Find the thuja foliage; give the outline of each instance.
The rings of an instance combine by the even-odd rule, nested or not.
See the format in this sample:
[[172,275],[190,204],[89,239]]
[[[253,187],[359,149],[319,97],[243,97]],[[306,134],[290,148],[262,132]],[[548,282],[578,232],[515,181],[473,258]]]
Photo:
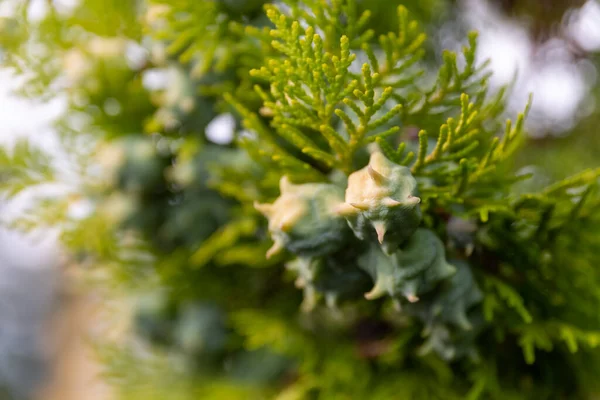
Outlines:
[[[98,346],[108,376],[121,389],[124,398],[433,399],[585,399],[595,393],[600,365],[600,277],[595,267],[600,263],[598,168],[543,187],[534,176],[515,173],[513,156],[523,142],[526,111],[504,122],[507,91],[488,89],[489,70],[477,57],[477,35],[469,34],[460,52],[444,51],[437,59],[423,27],[408,10],[424,6],[348,0],[262,1],[197,1],[97,2],[89,0],[66,12],[53,11],[27,28],[39,33],[23,39],[16,26],[5,23],[21,41],[13,41],[6,61],[16,66],[26,63],[32,42],[54,55],[43,73],[29,75],[29,93],[46,92],[64,85],[70,108],[58,126],[82,181],[73,194],[43,201],[13,225],[29,228],[46,224],[58,225],[75,261],[101,276],[102,284],[125,293],[136,302],[130,335],[123,342]],[[4,192],[13,195],[39,182],[57,179],[49,159],[36,155],[28,144],[0,152]],[[391,32],[381,32],[370,9],[396,17]],[[232,122],[232,141],[210,134],[216,120]],[[166,86],[149,84],[153,76],[166,76]],[[84,215],[72,211],[84,201],[90,211]],[[104,167],[100,175],[91,160],[98,160]],[[89,17],[101,11],[103,24]],[[89,154],[81,144],[93,142]]]

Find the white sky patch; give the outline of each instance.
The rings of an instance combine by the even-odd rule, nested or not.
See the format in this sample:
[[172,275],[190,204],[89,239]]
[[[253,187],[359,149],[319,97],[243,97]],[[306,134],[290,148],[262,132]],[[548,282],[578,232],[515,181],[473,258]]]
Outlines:
[[234,137],[235,121],[234,117],[230,113],[226,113],[218,116],[213,119],[208,125],[206,129],[206,135],[208,139],[217,144],[226,144],[231,143]]
[[[54,120],[64,112],[66,105],[65,98],[56,98],[46,103],[18,97],[13,92],[22,81],[6,69],[0,69],[0,122],[0,145],[6,146],[10,149],[18,139],[26,137],[32,140],[33,144],[53,154],[59,153],[60,145],[56,133],[52,130],[51,125]],[[52,267],[58,256],[57,235],[51,231],[38,232],[33,235],[25,235],[0,228],[0,266],[4,263],[22,267],[37,268]],[[18,196],[21,198],[8,204],[0,204],[3,215],[16,215],[30,200],[31,193],[25,196]]]
[[28,18],[31,22],[37,22],[41,21],[45,17],[48,12],[48,3],[44,0],[32,0],[29,5],[27,12]]
[[79,3],[79,0],[53,0],[53,2],[54,6],[58,13],[62,15],[69,15],[72,13]]
[[567,23],[568,31],[578,44],[585,50],[591,52],[600,51],[600,3],[594,0],[587,1],[582,8],[572,13]]
[[494,72],[490,80],[493,86],[499,86],[507,84],[516,76],[526,76],[529,72],[530,64],[526,61],[531,51],[531,46],[525,33],[518,29],[512,29],[507,26],[503,29],[499,29],[494,32],[482,32],[479,43],[479,57],[481,62],[488,59],[490,60],[490,67]]
[[465,0],[465,21],[469,28],[479,31],[478,42],[478,63],[490,60],[490,67],[493,72],[490,82],[493,86],[498,87],[509,83],[516,75],[520,77],[529,74],[530,62],[529,58],[532,52],[532,45],[526,29],[520,25],[510,20],[504,18],[488,5],[487,1],[475,0]]
[[574,64],[555,62],[541,68],[530,78],[528,87],[530,91],[534,93],[534,108],[531,110],[543,113],[544,117],[539,123],[546,130],[557,135],[569,129],[574,125],[579,106],[587,92],[587,85],[581,73]]
[[71,203],[68,210],[68,217],[75,220],[81,220],[91,215],[95,208],[91,200],[83,198],[78,200]]
[[59,146],[58,138],[51,128],[51,123],[61,115],[66,108],[66,98],[57,97],[49,101],[44,102],[18,97],[14,92],[23,80],[16,76],[6,69],[0,69],[0,104],[3,104],[0,108],[0,145],[12,146],[19,138],[28,137],[34,138],[34,144],[49,151],[57,151]]
[[[479,61],[489,59],[493,74],[490,80],[492,87],[498,87],[510,83],[516,74],[516,80],[507,109],[512,115],[522,110],[530,93],[534,94],[530,117],[527,122],[529,133],[535,137],[544,136],[548,134],[561,135],[573,127],[577,118],[589,113],[589,95],[596,78],[596,67],[588,62],[576,61],[567,42],[561,39],[552,39],[540,46],[535,46],[525,27],[502,16],[484,0],[464,0],[465,20],[468,26],[479,31]],[[587,50],[600,49],[600,4],[594,1],[588,1],[583,8],[571,12],[571,16],[567,18],[567,28],[571,36]]]
[[126,45],[125,52],[125,56],[128,66],[132,69],[136,70],[142,67],[147,61],[149,57],[149,53],[147,49],[137,43],[133,41],[128,41]]
[[166,69],[153,68],[155,69],[150,69],[143,72],[142,81],[144,87],[149,90],[161,90],[166,88],[168,83],[168,73]]

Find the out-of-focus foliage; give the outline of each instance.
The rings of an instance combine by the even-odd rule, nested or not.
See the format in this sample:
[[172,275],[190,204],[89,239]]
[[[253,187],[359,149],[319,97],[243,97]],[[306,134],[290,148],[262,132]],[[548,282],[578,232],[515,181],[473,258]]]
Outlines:
[[48,167],[50,163],[50,156],[44,152],[31,146],[27,140],[22,140],[17,142],[11,150],[0,148],[0,193],[5,193],[9,196],[14,196],[26,188],[54,180],[52,169]]
[[[600,170],[588,169],[554,183],[515,170],[515,155],[523,146],[526,111],[505,122],[506,89],[490,91],[488,66],[477,62],[477,35],[470,33],[461,52],[444,51],[440,60],[429,56],[426,32],[451,14],[452,6],[444,1],[409,2],[324,0],[287,1],[277,5],[255,0],[114,2],[83,0],[69,11],[50,7],[42,20],[25,22],[27,6],[19,9],[22,17],[3,21],[10,39],[2,42],[6,63],[29,77],[23,92],[34,96],[59,92],[68,97],[69,109],[58,125],[81,176],[81,193],[47,200],[13,223],[19,227],[58,225],[74,260],[102,276],[102,282],[138,298],[131,336],[125,343],[100,346],[107,373],[124,398],[216,398],[530,399],[587,398],[598,390],[600,322],[596,311],[600,305],[597,180]],[[2,191],[9,195],[54,177],[49,160],[25,143],[0,152]],[[89,210],[83,215],[72,211],[84,203]]]
[[[582,120],[575,126],[572,134],[567,134],[558,138],[537,140],[527,143],[527,147],[517,158],[518,165],[522,167],[536,167],[533,171],[539,175],[538,181],[543,181],[547,182],[554,179],[562,179],[577,172],[595,165],[600,151],[600,142],[597,132],[598,121],[600,120],[600,112],[596,109],[590,116]],[[588,102],[597,103],[600,98],[597,86],[591,94],[590,98],[584,101]],[[595,65],[599,64],[600,58],[591,58]],[[560,158],[561,162],[555,162]]]
[[559,29],[561,21],[564,17],[565,13],[574,8],[582,6],[586,0],[492,0],[491,3],[499,7],[505,14],[524,22],[528,24],[531,31],[538,39],[544,40],[552,36],[553,33]]

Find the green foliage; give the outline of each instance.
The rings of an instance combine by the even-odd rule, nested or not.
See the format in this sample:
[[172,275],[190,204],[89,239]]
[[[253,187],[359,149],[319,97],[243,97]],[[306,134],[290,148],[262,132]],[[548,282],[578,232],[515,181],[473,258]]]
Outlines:
[[47,183],[54,180],[54,171],[51,164],[51,158],[42,150],[32,146],[28,141],[21,139],[15,143],[12,149],[0,148],[0,193],[7,196],[11,197],[30,187],[44,183]]
[[[14,223],[25,230],[44,225],[57,226],[73,260],[99,274],[102,284],[136,298],[132,332],[124,344],[98,344],[109,380],[119,388],[123,398],[340,399],[529,399],[590,398],[599,367],[600,319],[600,279],[598,169],[589,169],[547,186],[528,174],[515,173],[515,155],[525,145],[524,123],[529,105],[513,122],[504,120],[507,89],[489,91],[487,63],[477,64],[477,35],[470,34],[461,52],[444,51],[438,63],[428,57],[427,24],[414,21],[410,9],[422,15],[434,12],[407,1],[406,7],[388,1],[314,0],[273,3],[251,0],[112,2],[85,0],[68,13],[49,12],[41,21],[27,21],[30,36],[10,21],[2,22],[11,40],[1,40],[8,64],[20,72],[24,63],[34,70],[24,92],[50,94],[61,80],[64,61],[69,111],[57,125],[81,176],[80,193],[45,200]],[[51,157],[21,141],[13,149],[0,151],[0,192],[12,197],[28,187],[54,180]],[[215,138],[210,128],[216,117],[233,119],[233,141]],[[27,50],[33,42],[45,49],[46,69]],[[80,200],[89,202],[90,212],[82,217],[72,212]],[[147,84],[152,73],[166,74],[164,87]],[[131,59],[131,48],[143,49],[139,62]],[[380,27],[372,15],[387,16]]]
[[493,320],[493,315],[495,310],[501,308],[500,301],[504,302],[507,306],[511,308],[521,317],[524,322],[529,323],[533,320],[531,315],[524,306],[522,297],[511,287],[494,277],[487,277],[485,283],[487,290],[486,296],[483,303],[484,315],[487,320]]

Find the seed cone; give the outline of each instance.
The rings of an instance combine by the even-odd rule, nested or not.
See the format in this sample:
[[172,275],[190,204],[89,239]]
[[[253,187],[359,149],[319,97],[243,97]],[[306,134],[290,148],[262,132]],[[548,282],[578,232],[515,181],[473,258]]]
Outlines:
[[280,195],[273,204],[263,204],[255,203],[255,208],[269,219],[268,229],[273,239],[274,243],[267,253],[268,258],[286,249],[297,255],[308,257],[326,255],[339,249],[351,235],[347,223],[343,217],[336,213],[336,207],[343,199],[343,189],[333,184],[315,183],[295,185],[290,182],[287,178],[283,177],[280,182]]
[[388,160],[381,152],[374,152],[371,156],[369,163],[366,167],[351,174],[348,179],[348,185],[345,195],[345,202],[337,207],[337,212],[347,218],[351,227],[358,238],[364,240],[371,237],[376,238],[386,253],[391,254],[415,232],[421,220],[421,212],[419,206],[420,200],[417,196],[417,183],[408,168],[396,164]]

